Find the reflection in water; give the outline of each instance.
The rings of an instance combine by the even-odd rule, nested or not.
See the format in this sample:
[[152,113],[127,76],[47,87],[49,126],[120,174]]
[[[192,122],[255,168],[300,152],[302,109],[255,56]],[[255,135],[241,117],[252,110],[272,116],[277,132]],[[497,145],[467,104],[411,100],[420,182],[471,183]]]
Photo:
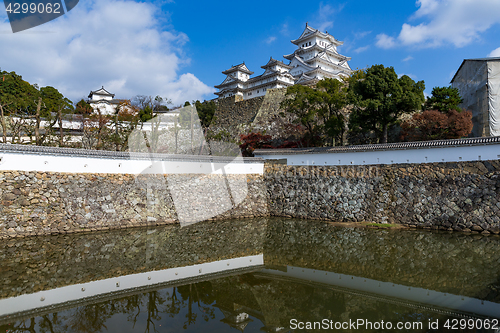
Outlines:
[[[373,322],[413,322],[423,324],[422,329],[406,331],[435,331],[428,328],[429,322],[439,321],[439,331],[445,331],[443,326],[449,318],[487,318],[482,310],[461,309],[459,304],[439,303],[438,296],[447,301],[455,297],[487,306],[499,306],[500,242],[498,237],[398,230],[379,230],[337,227],[321,222],[287,219],[259,219],[201,223],[185,228],[170,226],[150,229],[40,238],[30,238],[9,241],[0,248],[2,290],[0,314],[8,313],[1,303],[38,292],[48,295],[55,290],[76,285],[111,281],[135,274],[147,274],[172,269],[180,272],[196,265],[227,264],[263,253],[265,269],[254,266],[249,274],[229,268],[224,275],[202,272],[192,280],[173,279],[159,284],[132,286],[118,292],[114,286],[91,298],[46,307],[34,311],[0,316],[0,328],[15,332],[175,332],[184,330],[198,332],[233,332],[237,330],[247,332],[280,332],[295,331],[290,322],[321,322],[324,318],[335,323],[362,320]],[[419,299],[424,291],[433,297],[434,301],[425,303]],[[391,295],[398,287],[402,291]],[[339,277],[345,280],[335,282]]]

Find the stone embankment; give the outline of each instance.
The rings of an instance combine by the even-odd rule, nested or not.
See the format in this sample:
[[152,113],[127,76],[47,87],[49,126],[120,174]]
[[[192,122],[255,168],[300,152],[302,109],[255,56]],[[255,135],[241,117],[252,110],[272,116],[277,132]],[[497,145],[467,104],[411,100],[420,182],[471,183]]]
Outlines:
[[[478,233],[500,233],[500,161],[489,161],[361,166],[290,166],[279,164],[267,164],[263,175],[176,175],[142,176],[111,174],[83,174],[28,172],[0,172],[0,238],[67,233],[175,223],[180,220],[179,212],[200,211],[200,216],[216,219],[271,216],[294,217],[308,219],[318,219],[342,222],[367,222],[404,224],[409,227]],[[222,201],[221,190],[233,184],[243,184],[245,188],[238,188]],[[182,188],[182,204],[174,204],[171,189]]]
[[452,233],[417,230],[391,230],[336,227],[331,224],[323,222],[281,218],[283,219],[269,219],[264,247],[264,261],[267,266],[285,267],[292,266],[351,275],[443,292],[489,300],[500,301],[498,287],[500,272],[500,244],[497,236],[471,235],[456,232]]
[[[82,231],[91,231],[174,223],[178,223],[178,217],[169,187],[192,182],[194,177],[198,176],[198,183],[206,182],[207,186],[191,186],[192,190],[184,191],[183,194],[192,198],[184,198],[184,202],[195,203],[204,210],[204,216],[211,215],[215,219],[262,216],[268,216],[265,186],[262,175],[173,175],[173,177],[150,175],[83,174],[29,172],[0,172],[0,238],[23,236],[72,233]],[[227,182],[245,184],[246,193],[239,205],[222,209],[223,214],[215,214],[221,210],[216,204],[207,199],[204,205],[200,198],[214,198],[220,195],[220,185]],[[185,207],[185,209],[196,209],[196,207]],[[209,210],[215,210],[212,215]]]
[[285,99],[286,89],[280,88],[276,89],[268,89],[266,95],[246,100],[242,100],[241,96],[234,96],[217,100],[217,108],[214,117],[216,120],[209,128],[215,133],[224,132],[228,132],[232,138],[239,140],[239,135],[251,132],[259,132],[278,137],[286,137],[290,135],[286,133],[286,124],[291,124],[294,118],[293,116],[284,112],[280,107],[281,102]]
[[265,172],[266,181],[269,198],[270,215],[349,222],[401,223],[410,227],[456,231],[492,233],[498,234],[500,230],[500,160],[489,161],[362,166],[289,166],[277,164],[267,165]]

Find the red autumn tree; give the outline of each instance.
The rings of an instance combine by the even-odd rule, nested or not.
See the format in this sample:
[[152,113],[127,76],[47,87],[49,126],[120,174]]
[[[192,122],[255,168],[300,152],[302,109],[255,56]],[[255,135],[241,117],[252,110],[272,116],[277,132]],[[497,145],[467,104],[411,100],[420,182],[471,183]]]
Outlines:
[[471,133],[473,125],[472,122],[472,113],[469,111],[465,111],[459,112],[453,109],[446,112],[442,112],[435,110],[430,110],[414,114],[411,119],[402,123],[401,141],[421,141],[447,139],[455,139],[465,137]]
[[269,135],[264,135],[259,132],[255,133],[251,132],[251,133],[244,135],[245,134],[240,135],[240,139],[242,143],[240,144],[240,148],[244,157],[253,157],[253,150],[260,148],[272,148],[271,141],[272,137]]

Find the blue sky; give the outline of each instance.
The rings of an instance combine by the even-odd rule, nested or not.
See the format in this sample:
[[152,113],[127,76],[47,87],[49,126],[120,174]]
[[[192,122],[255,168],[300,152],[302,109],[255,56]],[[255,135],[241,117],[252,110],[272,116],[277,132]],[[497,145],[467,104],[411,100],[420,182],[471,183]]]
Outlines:
[[490,0],[344,1],[269,1],[255,0],[251,2],[208,1],[180,1],[80,0],[79,4],[67,14],[49,23],[12,35],[5,10],[0,9],[0,69],[10,71],[15,71],[31,83],[37,83],[41,86],[53,85],[75,102],[103,85],[118,98],[130,98],[138,94],[165,96],[179,104],[186,100],[215,98],[213,86],[222,82],[224,78],[222,71],[243,61],[257,76],[264,71],[260,68],[271,57],[285,61],[281,56],[294,52],[295,46],[289,42],[300,35],[307,21],[312,27],[328,32],[345,43],[338,52],[353,58],[349,63],[353,69],[379,64],[393,66],[398,74],[406,74],[416,80],[425,80],[427,95],[436,86],[447,86],[463,59],[500,56],[500,0]]

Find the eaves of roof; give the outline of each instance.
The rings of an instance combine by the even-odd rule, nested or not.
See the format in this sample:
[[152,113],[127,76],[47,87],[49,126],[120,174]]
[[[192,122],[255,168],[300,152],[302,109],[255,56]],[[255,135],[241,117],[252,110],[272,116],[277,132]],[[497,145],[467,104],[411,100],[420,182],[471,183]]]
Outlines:
[[451,83],[453,83],[457,75],[458,74],[465,63],[465,62],[470,61],[500,61],[500,57],[492,57],[488,58],[478,58],[468,59],[464,59],[450,82]]

